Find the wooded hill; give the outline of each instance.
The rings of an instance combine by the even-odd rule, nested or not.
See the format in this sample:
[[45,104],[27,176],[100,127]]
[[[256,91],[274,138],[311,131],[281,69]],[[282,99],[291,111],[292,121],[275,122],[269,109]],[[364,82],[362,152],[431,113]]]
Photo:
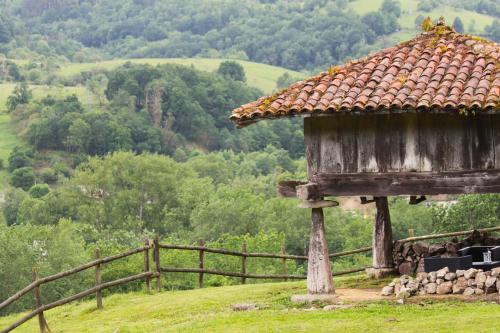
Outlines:
[[104,58],[157,57],[187,57],[234,58],[270,64],[293,69],[317,69],[365,54],[380,47],[414,34],[423,18],[428,15],[434,18],[444,15],[450,24],[458,17],[455,27],[460,30],[498,40],[500,36],[498,21],[494,22],[499,16],[498,2],[491,0],[449,0],[445,1],[427,0],[422,1],[410,0],[396,1],[368,0],[317,0],[295,1],[257,0],[243,2],[235,0],[188,0],[180,2],[153,0],[125,0],[120,2],[108,0],[3,0],[0,18],[0,52],[11,58],[29,58],[37,54],[45,56],[62,56],[75,62],[89,62]]

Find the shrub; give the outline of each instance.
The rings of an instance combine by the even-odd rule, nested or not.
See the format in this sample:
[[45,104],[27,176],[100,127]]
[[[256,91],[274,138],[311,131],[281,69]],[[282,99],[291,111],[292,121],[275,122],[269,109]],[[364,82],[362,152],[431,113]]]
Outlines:
[[0,170],[3,170],[4,168],[4,163],[3,159],[0,159]]
[[56,171],[54,169],[48,168],[43,171],[41,175],[41,180],[45,183],[49,184],[53,184],[57,182],[58,178]]
[[32,198],[41,198],[46,195],[50,192],[50,189],[48,185],[46,184],[36,184],[30,188],[29,193]]
[[32,165],[32,160],[33,154],[31,150],[25,148],[19,147],[15,147],[11,153],[8,159],[9,164],[8,168],[10,172],[14,171],[16,169],[24,167],[28,167]]
[[32,168],[30,167],[23,167],[13,171],[10,182],[11,185],[15,187],[21,188],[26,191],[28,190],[34,185],[35,181],[35,175]]

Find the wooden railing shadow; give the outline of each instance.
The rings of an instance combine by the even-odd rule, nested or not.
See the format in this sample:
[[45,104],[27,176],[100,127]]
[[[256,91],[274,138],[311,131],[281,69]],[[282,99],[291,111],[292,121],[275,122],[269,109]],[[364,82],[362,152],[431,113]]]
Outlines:
[[[36,308],[9,326],[1,329],[0,333],[8,333],[38,315],[40,333],[51,332],[43,313],[49,310],[86,297],[95,294],[96,301],[98,310],[103,308],[102,297],[102,290],[140,280],[144,280],[146,291],[151,292],[151,280],[156,279],[156,291],[161,292],[161,273],[198,273],[198,287],[203,288],[204,274],[210,274],[241,278],[241,283],[245,284],[247,279],[257,279],[296,280],[306,279],[306,276],[288,275],[286,261],[291,260],[307,261],[309,257],[285,254],[283,246],[280,254],[258,253],[247,252],[245,243],[241,252],[222,249],[218,249],[206,247],[203,242],[196,246],[161,244],[158,237],[152,241],[146,240],[145,245],[122,253],[107,257],[101,258],[99,250],[96,250],[96,256],[95,260],[69,270],[45,277],[39,278],[35,268],[33,272],[33,282],[7,299],[0,303],[0,311],[16,301],[28,293],[33,291],[36,303]],[[42,304],[41,285],[67,277],[95,267],[95,286],[79,293],[48,304]],[[144,272],[134,275],[107,282],[101,282],[101,266],[142,252],[144,256]],[[187,268],[161,267],[161,249],[171,250],[194,251],[199,252],[199,264],[197,268]],[[205,268],[205,253],[211,253],[237,257],[241,257],[241,272],[227,272]],[[269,275],[247,273],[247,258],[272,258],[281,260],[281,274]],[[395,241],[401,243],[432,239],[461,236],[477,232],[483,233],[496,231],[500,231],[500,227],[414,237]],[[363,248],[330,254],[330,258],[345,256],[372,251],[372,247]],[[364,271],[367,267],[358,268],[334,273],[333,276],[345,275]],[[151,249],[153,252],[154,270],[151,269],[150,260],[150,253]]]

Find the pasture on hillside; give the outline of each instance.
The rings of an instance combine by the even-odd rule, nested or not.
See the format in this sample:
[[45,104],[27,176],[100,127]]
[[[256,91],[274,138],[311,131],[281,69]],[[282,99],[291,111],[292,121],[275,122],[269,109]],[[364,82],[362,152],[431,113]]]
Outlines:
[[[104,310],[96,310],[94,300],[71,304],[48,311],[45,315],[52,332],[78,333],[131,332],[137,333],[166,332],[313,332],[428,332],[432,327],[432,332],[498,332],[490,323],[500,320],[500,315],[497,304],[472,299],[466,303],[452,298],[447,301],[435,302],[431,299],[416,299],[413,303],[396,306],[394,298],[363,300],[363,297],[344,302],[353,307],[326,311],[319,304],[315,307],[291,303],[290,295],[306,292],[305,282],[255,284],[208,288],[184,291],[171,291],[148,295],[141,293],[117,294],[104,298]],[[388,280],[375,282],[359,276],[335,278],[339,294],[350,292],[346,288],[377,288]],[[232,310],[232,304],[253,303],[257,305],[257,310],[238,312]],[[36,332],[38,323],[36,319],[32,320],[17,329],[19,333]],[[0,327],[4,327],[21,316],[18,314],[0,318]],[[365,293],[374,293],[374,289],[368,289]]]
[[[129,62],[136,64],[146,64],[153,65],[164,64],[175,64],[188,66],[192,66],[196,69],[211,72],[216,71],[221,62],[229,60],[227,59],[186,58],[154,59],[146,59],[118,59],[93,63],[72,63],[62,66],[58,74],[64,77],[69,77],[80,73],[86,71],[101,69],[113,69]],[[234,60],[243,66],[246,76],[248,85],[259,88],[265,93],[270,93],[276,89],[276,82],[279,77],[287,72],[293,77],[302,78],[306,75],[302,73],[275,66],[240,60]]]
[[[401,16],[397,19],[402,29],[392,34],[390,38],[395,41],[402,41],[407,40],[416,35],[420,30],[415,24],[415,20],[417,16],[421,15],[425,17],[429,16],[433,19],[437,19],[442,15],[445,19],[446,23],[451,25],[456,17],[460,18],[464,25],[466,33],[473,34],[478,34],[483,31],[486,26],[492,24],[495,18],[491,16],[460,8],[456,8],[446,4],[441,4],[437,7],[427,12],[422,11],[417,9],[419,2],[418,0],[400,0],[401,8]],[[349,3],[349,7],[358,14],[364,15],[370,12],[376,11],[383,5],[383,0],[354,0]],[[475,28],[474,31],[470,31],[469,28],[472,24]]]

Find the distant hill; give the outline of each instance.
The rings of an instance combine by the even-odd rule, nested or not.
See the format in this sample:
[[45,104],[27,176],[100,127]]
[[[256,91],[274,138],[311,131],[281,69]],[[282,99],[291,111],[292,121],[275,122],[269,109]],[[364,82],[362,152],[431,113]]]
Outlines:
[[443,15],[451,25],[455,17],[460,17],[467,32],[500,39],[498,29],[487,32],[484,28],[493,26],[493,21],[500,17],[499,3],[495,0],[339,0],[334,1],[324,0],[293,1],[277,0],[184,0],[180,1],[156,0],[19,0],[0,2],[0,41],[3,45],[0,52],[9,58],[26,59],[35,59],[40,56],[58,61],[64,58],[72,62],[91,62],[119,58],[229,58],[246,60],[299,70],[315,70],[365,55],[391,40],[402,40],[418,31],[414,20],[420,16],[431,16],[434,20]]
[[[397,19],[401,27],[400,31],[391,34],[388,43],[407,40],[420,33],[420,28],[415,22],[418,17],[430,17],[435,20],[442,16],[444,17],[447,24],[452,25],[454,20],[458,17],[463,22],[465,33],[476,35],[484,34],[485,28],[499,18],[495,16],[495,12],[488,11],[484,8],[483,13],[468,9],[464,7],[474,8],[474,4],[480,1],[453,1],[445,0],[441,1],[417,0],[398,0],[401,5],[401,16]],[[378,10],[382,5],[385,0],[354,0],[349,3],[349,7],[360,15],[364,15],[370,12]],[[496,7],[500,9],[497,1]],[[475,7],[480,9],[479,5]],[[428,8],[430,10],[423,10]]]
[[[194,66],[196,69],[211,72],[216,71],[221,62],[228,60],[228,59],[187,58],[172,58],[156,59],[144,58],[142,59],[120,59],[91,63],[71,63],[63,66],[56,74],[67,77],[78,74],[85,71],[89,71],[97,69],[113,69],[127,62],[138,64],[148,64],[153,65],[170,63],[188,66]],[[275,66],[240,60],[233,60],[239,63],[244,67],[248,85],[258,88],[265,93],[271,93],[276,87],[277,79],[282,75],[287,72],[293,77],[300,78],[306,77],[304,73],[299,72]]]

